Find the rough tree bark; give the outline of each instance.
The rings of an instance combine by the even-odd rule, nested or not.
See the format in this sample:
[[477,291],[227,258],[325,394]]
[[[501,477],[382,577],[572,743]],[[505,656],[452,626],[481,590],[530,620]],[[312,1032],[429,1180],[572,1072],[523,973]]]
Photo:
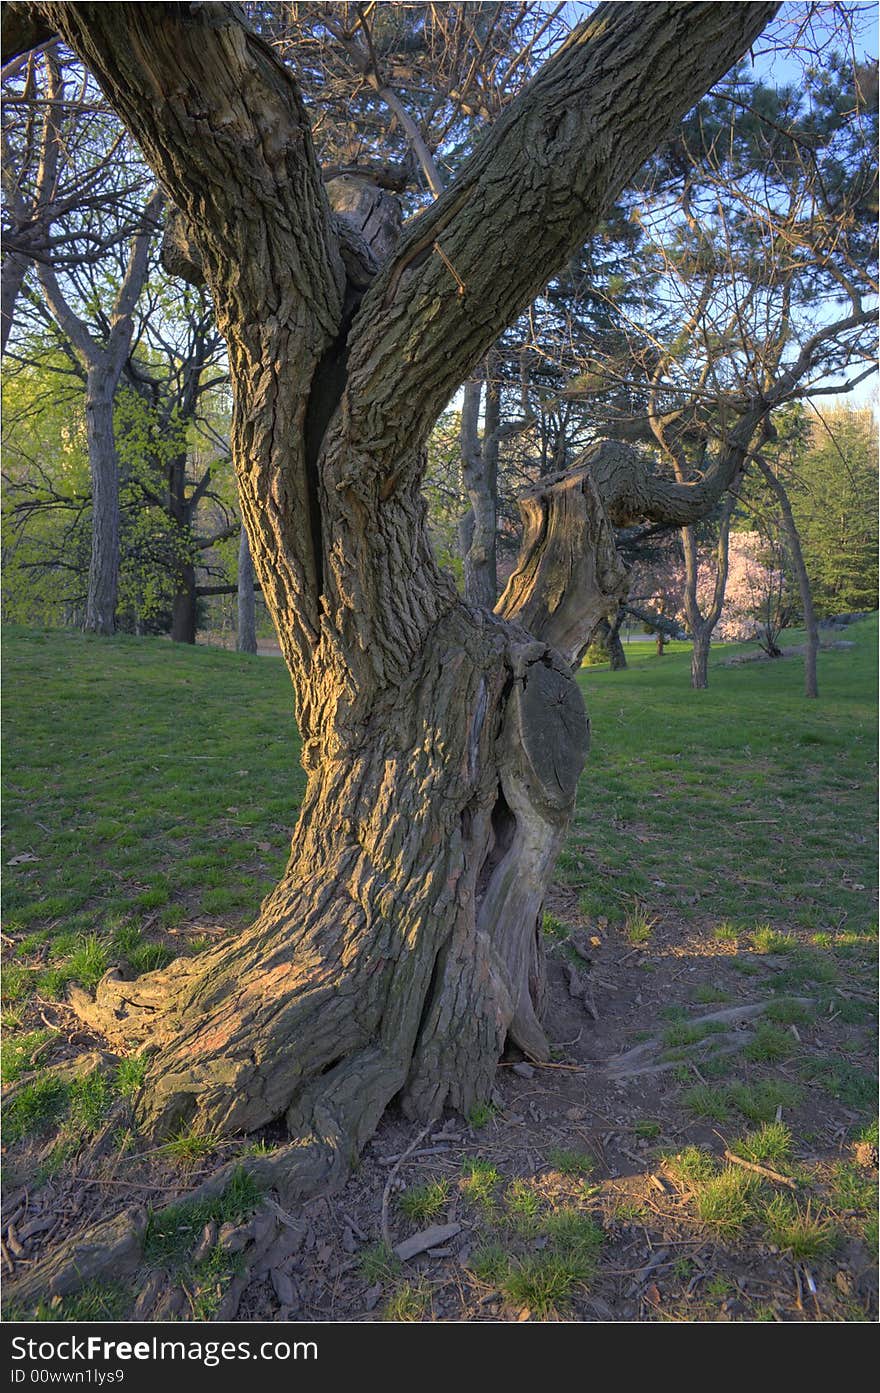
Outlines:
[[[228,348],[234,395],[232,448],[254,564],[293,680],[308,783],[286,873],[255,924],[235,941],[127,984],[111,971],[93,999],[75,994],[79,1014],[113,1040],[160,1050],[138,1104],[143,1128],[160,1137],[187,1121],[212,1132],[251,1131],[283,1115],[294,1141],[273,1159],[271,1179],[288,1197],[340,1182],[393,1097],[414,1117],[435,1117],[446,1104],[465,1110],[489,1093],[499,1053],[509,1039],[533,1059],[546,1059],[538,919],[543,893],[568,823],[589,733],[580,693],[571,675],[597,623],[626,587],[611,528],[654,489],[632,450],[598,447],[570,474],[544,481],[523,503],[526,526],[521,561],[494,613],[463,603],[430,552],[420,491],[426,434],[456,388],[569,251],[584,238],[667,129],[744,50],[775,11],[775,4],[609,4],[580,26],[485,138],[451,187],[409,227],[384,269],[341,242],[314,157],[306,115],[291,75],[225,6],[39,5],[38,11],[90,67],[191,226]],[[687,514],[687,484],[675,496]]]
[[257,652],[254,574],[246,530],[242,525],[239,546],[237,576],[237,634],[236,645],[237,651],[252,654]]

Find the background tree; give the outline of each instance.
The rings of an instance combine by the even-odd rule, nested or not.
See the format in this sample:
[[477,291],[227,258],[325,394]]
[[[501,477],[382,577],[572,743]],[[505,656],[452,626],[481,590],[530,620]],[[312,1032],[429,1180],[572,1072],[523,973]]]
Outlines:
[[[135,337],[135,309],[148,275],[150,246],[162,208],[162,196],[155,190],[141,205],[131,237],[130,178],[128,171],[114,177],[116,197],[111,198],[106,185],[114,165],[91,154],[100,136],[88,110],[83,124],[83,103],[77,102],[69,114],[65,105],[65,69],[55,50],[44,55],[41,83],[39,63],[28,68],[25,90],[35,87],[46,107],[35,174],[29,182],[27,163],[30,150],[27,128],[20,142],[24,168],[7,167],[4,177],[20,261],[27,250],[33,258],[40,297],[31,296],[32,309],[52,320],[70,366],[83,382],[91,488],[91,551],[84,628],[109,635],[115,627],[119,563],[119,468],[113,419],[115,393]],[[57,268],[51,258],[56,219],[78,223],[76,235],[59,239],[66,252]],[[87,145],[88,190],[100,176],[104,184],[97,198],[83,196],[81,145]],[[70,251],[85,242],[90,251],[85,257],[74,257]],[[75,192],[65,199],[57,197],[57,189],[69,184]]]
[[48,354],[42,366],[30,365],[3,377],[2,402],[4,434],[3,465],[3,615],[7,622],[58,625],[79,623],[84,607],[91,546],[89,520],[90,485],[85,423],[79,382],[58,373]]
[[[3,251],[0,315],[2,322],[2,352],[6,351],[17,299],[29,269],[38,262],[51,264],[57,271],[101,260],[115,243],[129,239],[140,227],[145,173],[138,162],[121,158],[126,138],[123,128],[114,119],[88,74],[52,41],[39,53],[23,54],[4,67],[1,76],[3,88],[2,159],[0,167],[3,195],[2,229]],[[101,216],[105,209],[113,210],[109,223]]]
[[[171,289],[163,276],[155,276],[149,288],[149,297],[142,310],[143,332],[139,348],[126,362],[128,451],[138,466],[138,481],[145,505],[162,511],[167,521],[164,571],[170,595],[170,635],[173,641],[195,643],[197,624],[197,570],[204,555],[220,542],[241,530],[230,499],[224,499],[211,484],[219,462],[228,461],[228,444],[212,423],[217,393],[226,389],[225,348],[214,324],[211,306],[203,290],[190,287]],[[219,527],[199,530],[199,513],[208,501],[216,505],[222,519]],[[194,447],[197,439],[209,445],[208,463],[197,464]]]
[[817,612],[821,616],[876,608],[878,584],[877,543],[878,431],[873,412],[840,406],[823,408],[807,425],[808,434],[789,473],[791,477],[789,488],[792,512],[809,559]]
[[[28,579],[28,601],[92,628],[98,590],[104,594],[100,611],[134,629],[168,627],[175,639],[195,641],[198,570],[216,578],[215,544],[239,525],[211,481],[211,459],[194,480],[187,478],[205,422],[200,403],[222,383],[225,349],[204,292],[173,285],[159,271],[143,237],[128,246],[143,224],[150,174],[96,84],[69,51],[54,40],[41,53],[16,60],[4,70],[3,186],[9,278],[4,282],[6,339],[10,333],[7,381],[26,364],[40,364],[21,379],[38,397],[55,383],[78,421],[82,415],[75,391],[67,392],[66,373],[83,385],[92,481],[84,492],[62,454],[35,459],[19,428],[7,434],[8,521],[15,541],[3,558],[6,582]],[[220,512],[219,528],[200,535],[195,519],[210,503]],[[17,392],[14,419],[20,425],[30,414],[25,393]],[[83,572],[83,529],[93,533]],[[50,593],[54,574],[61,607]],[[14,593],[6,610],[21,608]],[[10,310],[17,299],[15,330]]]
[[[227,575],[216,545],[240,530],[228,448],[228,406],[225,402],[225,351],[202,293],[173,286],[154,269],[138,304],[138,346],[128,357],[113,399],[113,423],[118,473],[119,529],[117,624],[135,632],[169,632],[181,641],[194,642],[200,588]],[[85,402],[81,371],[60,347],[54,325],[41,316],[18,325],[13,352],[17,365],[4,380],[6,517],[10,541],[4,552],[5,612],[81,624],[85,616],[91,548],[92,491],[90,478],[70,469],[69,439],[74,438],[87,448]],[[34,430],[42,420],[56,446],[34,450]],[[60,405],[54,437],[49,426]]]
[[[745,81],[740,71],[688,116],[677,135],[651,162],[641,217],[651,233],[640,245],[632,273],[645,261],[655,269],[648,313],[635,320],[628,309],[617,313],[622,333],[632,335],[629,355],[596,353],[585,363],[601,387],[617,381],[631,393],[617,423],[608,418],[605,429],[625,439],[653,441],[661,461],[681,482],[699,472],[732,425],[763,400],[768,409],[756,417],[755,436],[744,462],[775,429],[771,418],[786,402],[848,390],[874,370],[877,239],[874,213],[876,113],[866,99],[865,71],[832,55],[806,71],[804,87],[775,89]],[[683,532],[688,622],[694,637],[693,685],[706,686],[709,639],[722,609],[729,523],[722,517],[718,534],[718,584],[707,612],[700,608],[698,544],[687,528]],[[633,408],[632,390],[640,383],[646,408],[641,419]]]

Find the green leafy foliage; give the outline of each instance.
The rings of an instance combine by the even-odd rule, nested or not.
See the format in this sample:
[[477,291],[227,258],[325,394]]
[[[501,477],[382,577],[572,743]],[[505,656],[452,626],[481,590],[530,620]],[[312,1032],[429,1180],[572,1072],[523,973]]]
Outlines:
[[878,450],[877,423],[870,410],[856,410],[843,405],[823,408],[821,418],[812,423],[800,455],[791,492],[792,506],[808,561],[817,611],[821,615],[876,609],[878,585]]

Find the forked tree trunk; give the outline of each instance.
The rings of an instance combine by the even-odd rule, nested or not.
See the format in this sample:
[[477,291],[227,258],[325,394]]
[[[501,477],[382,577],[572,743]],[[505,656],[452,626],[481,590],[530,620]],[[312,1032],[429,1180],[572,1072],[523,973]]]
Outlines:
[[775,5],[605,5],[580,26],[481,144],[450,190],[411,224],[383,270],[357,227],[345,232],[328,207],[298,90],[273,53],[223,6],[38,5],[89,65],[188,219],[228,347],[235,406],[230,440],[253,562],[293,679],[308,785],[285,877],[239,940],[125,985],[111,972],[93,999],[74,993],[78,1013],[112,1039],[160,1050],[138,1105],[146,1130],[163,1136],[188,1119],[205,1131],[251,1131],[284,1114],[293,1138],[270,1177],[290,1194],[341,1181],[392,1097],[418,1118],[485,1098],[506,1038],[540,1061],[549,1049],[539,1020],[543,977],[537,924],[545,887],[566,829],[588,738],[583,703],[571,675],[596,626],[627,587],[611,529],[657,491],[624,448],[590,451],[581,469],[544,482],[525,499],[522,557],[494,613],[462,602],[432,556],[420,491],[426,434],[462,380],[597,220],[674,121],[739,56],[774,11]]
[[806,634],[806,644],[804,660],[804,688],[806,698],[818,698],[817,660],[819,647],[819,634],[818,623],[813,603],[811,586],[798,530],[785,486],[761,454],[755,456],[763,475],[779,502],[784,534],[797,581]]
[[163,206],[163,195],[155,191],[143,211],[143,229],[132,238],[126,270],[108,318],[110,326],[103,343],[94,340],[86,324],[71,307],[50,264],[37,262],[37,273],[47,305],[83,369],[86,384],[85,403],[89,462],[92,490],[92,540],[84,630],[108,636],[114,634],[119,568],[119,464],[115,438],[113,405],[115,393],[132,340],[134,309],[148,273],[150,241]]
[[92,495],[91,553],[84,627],[86,631],[111,636],[115,629],[119,560],[119,464],[115,441],[113,414],[113,395],[115,383],[102,366],[88,371],[85,400],[88,450]]
[[711,600],[704,615],[700,610],[698,597],[699,563],[696,535],[692,527],[682,528],[682,543],[685,562],[685,580],[684,607],[693,642],[691,672],[693,689],[702,690],[708,688],[708,660],[712,635],[722,612],[726,591],[729,566],[729,536],[736,496],[731,492],[725,501],[720,518],[718,538],[715,550],[715,578]]

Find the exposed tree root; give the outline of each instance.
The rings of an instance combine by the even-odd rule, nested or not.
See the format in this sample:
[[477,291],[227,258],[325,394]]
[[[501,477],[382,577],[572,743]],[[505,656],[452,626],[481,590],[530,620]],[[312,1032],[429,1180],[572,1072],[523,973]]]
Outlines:
[[[343,1186],[350,1172],[351,1145],[341,1145],[338,1137],[314,1137],[293,1142],[267,1155],[242,1157],[223,1165],[198,1187],[173,1201],[174,1206],[222,1196],[236,1171],[244,1171],[264,1195],[261,1205],[249,1219],[219,1234],[220,1247],[239,1254],[243,1272],[230,1284],[215,1319],[232,1319],[247,1281],[269,1274],[299,1248],[307,1225],[287,1212],[315,1194],[334,1193]],[[185,1288],[174,1289],[174,1273],[162,1272],[159,1282],[146,1266],[145,1250],[151,1219],[145,1208],[130,1207],[71,1235],[52,1254],[6,1284],[7,1309],[25,1312],[39,1301],[72,1295],[92,1282],[125,1280],[140,1272],[136,1285],[142,1294],[134,1314],[137,1320],[155,1319],[186,1313]],[[185,1265],[186,1258],[179,1259],[178,1268]],[[161,1224],[162,1210],[154,1216]]]
[[140,1208],[131,1208],[93,1225],[71,1237],[44,1260],[36,1264],[26,1273],[6,1283],[6,1308],[26,1311],[40,1300],[72,1294],[91,1282],[111,1277],[115,1280],[123,1279],[134,1273],[141,1262],[148,1219],[147,1211]]
[[[604,1072],[617,1080],[657,1072],[676,1067],[682,1062],[681,1058],[658,1062],[655,1057],[667,1047],[661,1037],[655,1036],[624,1053],[616,1055],[607,1061]],[[687,1026],[698,1026],[724,1023],[732,1026],[755,1018],[766,1012],[772,1002],[765,1002],[731,1007],[688,1020]],[[709,1042],[716,1046],[716,1054],[733,1053],[743,1045],[743,1035],[713,1034],[680,1049],[692,1052]],[[813,1004],[810,998],[792,998],[800,1004],[807,1006]]]
[[4,1107],[18,1094],[30,1085],[35,1079],[49,1075],[63,1083],[69,1083],[97,1071],[108,1072],[118,1064],[118,1057],[101,1050],[91,1050],[82,1054],[40,1070],[32,1070],[22,1073],[13,1081],[3,1085],[2,1096]]

